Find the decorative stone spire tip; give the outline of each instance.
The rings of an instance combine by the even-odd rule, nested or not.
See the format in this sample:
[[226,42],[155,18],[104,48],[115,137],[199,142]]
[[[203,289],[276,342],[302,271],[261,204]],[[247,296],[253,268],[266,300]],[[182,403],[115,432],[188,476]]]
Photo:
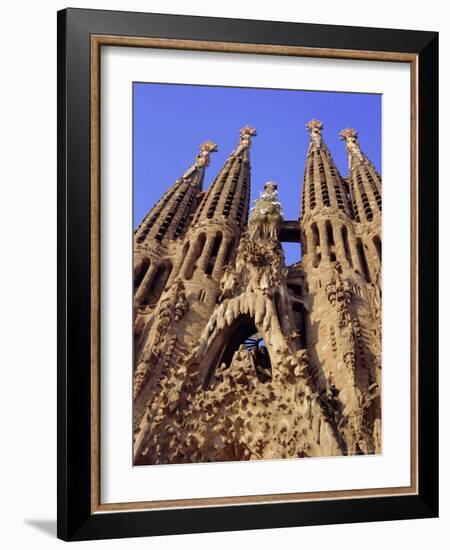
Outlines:
[[199,149],[202,154],[202,152],[206,153],[217,152],[218,150],[217,144],[210,140],[206,141],[200,145]]
[[355,163],[369,162],[365,160],[364,156],[361,151],[358,141],[358,133],[355,129],[351,128],[344,128],[340,133],[340,138],[346,141],[346,149],[348,153],[349,167],[351,172],[354,168]]
[[313,131],[317,131],[318,132],[322,130],[324,126],[322,122],[316,119],[311,119],[306,125],[307,130],[311,132]]
[[307,130],[310,134],[311,142],[311,146],[315,146],[318,149],[322,147],[322,130],[324,126],[322,122],[316,119],[311,119],[306,125]]
[[240,139],[239,144],[235,151],[231,155],[232,157],[236,157],[242,154],[250,148],[251,144],[251,137],[256,136],[256,129],[251,126],[247,125],[240,130]]
[[339,135],[342,140],[357,142],[358,137],[358,133],[355,129],[351,128],[346,128],[341,131]]
[[199,153],[196,158],[194,165],[184,176],[185,177],[189,176],[192,172],[193,169],[198,168],[203,168],[209,166],[210,160],[209,155],[213,152],[217,152],[218,150],[217,144],[210,140],[207,140],[199,146]]
[[252,136],[256,136],[256,130],[254,127],[247,125],[240,130],[240,135],[242,139],[245,136],[249,137]]

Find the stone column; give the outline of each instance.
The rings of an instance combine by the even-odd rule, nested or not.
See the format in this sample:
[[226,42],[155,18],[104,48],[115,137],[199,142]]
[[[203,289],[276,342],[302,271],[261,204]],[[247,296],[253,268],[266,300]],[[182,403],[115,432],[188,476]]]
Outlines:
[[[381,246],[382,244],[379,235],[382,231],[378,231],[370,240],[370,245],[373,251],[373,254],[376,259],[377,263],[377,264],[381,265],[382,258],[380,257],[382,253]],[[380,241],[380,254],[374,240],[377,237]]]
[[213,248],[216,237],[214,233],[213,235],[208,235],[207,239],[204,246],[200,257],[197,262],[198,268],[203,271],[205,271],[207,267],[211,252]]
[[194,241],[194,239],[191,241],[196,243],[191,245],[185,258],[181,268],[180,271],[180,276],[184,278],[189,267],[196,257],[197,251],[197,236]]
[[326,227],[324,221],[318,221],[317,225],[319,233],[320,243],[321,261],[329,262],[330,258],[330,252],[327,235]]
[[172,270],[168,280],[165,287],[169,288],[177,277],[179,275],[181,267],[182,267],[184,258],[181,253],[180,249],[180,253],[176,256],[174,261]]
[[144,257],[142,257],[134,264],[133,277],[135,278],[142,268],[144,260]]
[[305,234],[307,250],[307,256],[309,256],[310,260],[313,264],[316,263],[317,259],[317,252],[315,243],[312,235],[312,231],[310,226],[310,224],[306,230],[305,229]]
[[137,291],[134,298],[134,304],[137,308],[142,302],[153,280],[155,274],[157,270],[157,264],[154,262],[152,262]]
[[354,269],[359,271],[360,275],[364,277],[364,273],[363,268],[361,264],[360,257],[357,249],[355,237],[349,232],[348,233],[348,239],[351,256],[353,261],[353,265]]
[[228,250],[230,244],[232,239],[228,236],[224,236],[222,240],[220,248],[216,258],[214,268],[212,274],[212,278],[219,280],[221,277],[223,269],[225,258],[227,254]]
[[350,267],[350,264],[346,257],[344,241],[342,235],[341,224],[337,225],[333,223],[333,230],[337,260],[343,265]]

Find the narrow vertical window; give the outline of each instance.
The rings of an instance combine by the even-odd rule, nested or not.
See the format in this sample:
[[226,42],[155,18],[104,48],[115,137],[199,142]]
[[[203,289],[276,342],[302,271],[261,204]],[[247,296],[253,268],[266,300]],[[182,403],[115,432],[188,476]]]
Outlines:
[[192,277],[197,260],[201,255],[206,241],[206,237],[205,233],[201,233],[198,237],[197,241],[195,245],[195,249],[185,272],[186,279],[190,279]]
[[320,262],[321,258],[320,245],[320,237],[317,225],[318,224],[314,223],[311,225],[311,229],[313,241],[314,266],[317,267],[317,266]]
[[341,231],[344,249],[345,256],[351,268],[353,265],[350,249],[348,235],[348,230],[346,226],[342,226]]
[[334,248],[335,246],[333,230],[333,228],[330,221],[328,219],[325,224],[326,226],[327,242],[330,260],[332,262],[336,261],[336,256]]
[[216,235],[213,246],[211,250],[207,265],[205,272],[207,275],[211,275],[214,268],[215,263],[220,247],[222,240],[222,233],[218,232]]
[[373,241],[375,248],[377,252],[378,257],[381,263],[382,255],[382,246],[381,241],[378,235],[376,235],[375,237],[374,235]]
[[228,243],[228,247],[224,258],[224,266],[229,264],[234,251],[235,241],[235,239],[233,239]]
[[361,239],[357,239],[357,250],[363,272],[364,277],[367,282],[371,282],[370,274],[363,245]]
[[172,270],[172,262],[164,262],[159,265],[143,301],[143,305],[155,305],[158,301],[165,287],[169,277]]

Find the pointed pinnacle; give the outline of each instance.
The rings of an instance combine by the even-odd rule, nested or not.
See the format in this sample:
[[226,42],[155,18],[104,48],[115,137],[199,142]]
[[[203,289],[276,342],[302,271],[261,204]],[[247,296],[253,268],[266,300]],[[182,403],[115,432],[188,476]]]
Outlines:
[[356,142],[358,137],[358,133],[355,129],[351,128],[344,128],[340,133],[340,139],[348,141],[352,141]]

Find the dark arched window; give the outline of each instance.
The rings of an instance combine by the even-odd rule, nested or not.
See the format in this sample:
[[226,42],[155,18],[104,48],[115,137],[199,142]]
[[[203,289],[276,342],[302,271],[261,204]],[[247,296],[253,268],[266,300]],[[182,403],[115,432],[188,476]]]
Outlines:
[[326,231],[327,235],[328,247],[330,258],[332,262],[336,261],[336,255],[334,249],[335,244],[334,239],[333,228],[330,221],[328,219],[326,222]]
[[233,239],[228,243],[228,247],[225,255],[224,262],[224,266],[229,264],[233,254],[234,250],[235,243],[235,239]]
[[357,239],[357,250],[362,270],[363,270],[363,275],[367,282],[371,282],[370,274],[363,245],[361,239]]
[[314,223],[311,226],[312,237],[313,243],[314,264],[315,268],[320,262],[321,258],[321,252],[316,250],[320,247],[320,237],[317,225],[318,224]]
[[348,232],[348,230],[346,226],[342,226],[341,231],[344,249],[344,251],[346,259],[351,267],[353,267],[353,264],[349,245]]
[[165,287],[169,277],[172,270],[172,262],[164,262],[159,265],[155,274],[142,303],[142,305],[148,305],[152,306],[157,303]]
[[192,277],[197,259],[201,256],[206,241],[206,237],[205,233],[201,233],[198,237],[196,242],[194,246],[195,246],[195,250],[193,255],[190,260],[189,264],[186,269],[185,274],[186,279],[190,279]]
[[307,345],[306,338],[306,310],[303,304],[297,302],[293,304],[293,309],[296,322],[296,326],[299,332],[300,344],[300,349],[305,349]]
[[378,235],[377,235],[373,237],[373,241],[375,248],[377,252],[378,257],[381,263],[382,253],[382,246],[381,241]]
[[250,362],[254,367],[257,375],[260,381],[265,382],[271,378],[271,366],[269,354],[267,348],[256,327],[253,319],[247,315],[240,315],[231,326],[228,326],[217,336],[209,349],[209,353],[202,366],[205,370],[204,375],[203,389],[207,389],[210,385],[218,368],[229,368],[232,362],[235,352],[244,345],[249,355]]
[[136,267],[134,279],[134,291],[136,291],[139,287],[147,272],[150,265],[150,261],[148,258],[144,257],[145,258],[141,258]]
[[208,261],[205,272],[207,275],[211,275],[213,271],[217,256],[220,249],[220,247],[222,240],[222,233],[218,232],[215,237],[214,243],[210,253]]

